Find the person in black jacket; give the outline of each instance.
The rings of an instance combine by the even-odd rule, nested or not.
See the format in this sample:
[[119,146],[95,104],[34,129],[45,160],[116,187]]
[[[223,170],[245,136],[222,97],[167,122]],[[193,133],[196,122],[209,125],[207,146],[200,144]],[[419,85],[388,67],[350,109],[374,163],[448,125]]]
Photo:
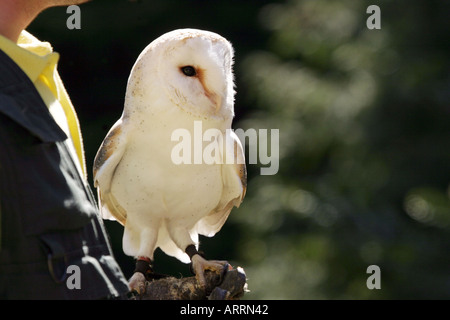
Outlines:
[[60,55],[52,51],[50,44],[38,40],[24,30],[41,11],[51,6],[79,4],[87,0],[0,0],[0,240],[0,299],[93,299],[126,298],[129,291],[128,284],[119,266],[113,256],[109,242],[95,199],[87,182],[81,136],[76,115],[55,67]]

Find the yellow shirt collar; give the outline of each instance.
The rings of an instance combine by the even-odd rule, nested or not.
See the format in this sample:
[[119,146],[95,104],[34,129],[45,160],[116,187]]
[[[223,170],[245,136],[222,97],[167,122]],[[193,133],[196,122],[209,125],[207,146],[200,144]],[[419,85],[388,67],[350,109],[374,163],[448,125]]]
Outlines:
[[32,82],[35,82],[39,76],[43,73],[46,68],[50,70],[55,67],[59,59],[59,54],[53,51],[53,49],[49,43],[40,41],[25,30],[20,35],[17,44],[10,40],[0,35],[0,49],[6,53],[25,73],[30,78]]
[[59,59],[59,54],[53,51],[50,43],[40,41],[28,32],[24,30],[20,34],[17,44],[1,35],[0,36],[0,50],[4,51],[25,73],[36,86],[36,82],[44,83],[52,92],[55,98],[59,100],[66,116],[70,132],[82,170],[84,176],[86,179],[86,171],[82,138],[76,113],[73,107],[56,70],[56,66]]

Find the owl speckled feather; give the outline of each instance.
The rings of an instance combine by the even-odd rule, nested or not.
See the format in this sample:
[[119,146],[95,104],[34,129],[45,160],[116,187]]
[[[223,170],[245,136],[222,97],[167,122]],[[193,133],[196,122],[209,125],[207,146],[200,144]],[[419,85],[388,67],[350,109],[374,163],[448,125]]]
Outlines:
[[[233,48],[226,39],[215,33],[193,29],[180,29],[165,34],[148,45],[139,56],[131,71],[127,87],[123,114],[110,130],[97,153],[94,163],[94,182],[98,192],[101,212],[105,219],[115,219],[124,225],[123,249],[126,254],[135,257],[141,265],[143,260],[147,266],[144,273],[149,271],[155,249],[159,247],[167,254],[173,256],[186,263],[191,262],[200,284],[204,285],[204,269],[220,270],[226,262],[206,260],[198,254],[198,235],[212,236],[220,230],[234,206],[238,207],[244,198],[246,187],[246,170],[242,146],[238,138],[230,128],[234,117]],[[175,164],[172,158],[172,151],[176,143],[172,139],[173,132],[182,129],[194,136],[195,124],[200,122],[203,130],[213,129],[222,135],[223,147],[220,151],[222,156],[231,153],[235,161],[209,164]],[[130,280],[130,288],[137,289],[137,281],[142,281],[142,272],[136,272]],[[203,148],[207,142],[201,141]]]

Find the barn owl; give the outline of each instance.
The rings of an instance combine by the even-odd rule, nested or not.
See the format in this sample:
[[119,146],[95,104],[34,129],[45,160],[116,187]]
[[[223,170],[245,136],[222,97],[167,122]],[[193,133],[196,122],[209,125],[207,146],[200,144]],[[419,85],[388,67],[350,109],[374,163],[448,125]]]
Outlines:
[[[238,137],[231,129],[232,120],[234,116],[233,49],[228,41],[216,33],[194,29],[181,29],[167,33],[150,43],[138,57],[132,69],[128,80],[122,116],[110,129],[98,151],[94,163],[94,184],[98,191],[99,205],[103,218],[116,220],[124,226],[123,243],[124,253],[137,259],[137,268],[130,281],[130,289],[137,289],[138,282],[143,280],[143,273],[150,272],[155,249],[159,247],[167,254],[187,263],[191,262],[199,284],[205,286],[204,270],[218,270],[223,268],[224,261],[208,261],[198,254],[199,235],[212,237],[220,230],[234,206],[239,207],[246,193],[246,171],[243,149]],[[179,130],[190,135],[192,145],[204,147],[212,141],[221,142],[216,150],[220,159],[227,155],[227,161],[208,161],[180,163],[173,159],[174,149],[179,141],[174,141],[173,134]],[[199,123],[202,130],[212,132],[208,140],[193,141]],[[196,152],[193,147],[185,153]]]

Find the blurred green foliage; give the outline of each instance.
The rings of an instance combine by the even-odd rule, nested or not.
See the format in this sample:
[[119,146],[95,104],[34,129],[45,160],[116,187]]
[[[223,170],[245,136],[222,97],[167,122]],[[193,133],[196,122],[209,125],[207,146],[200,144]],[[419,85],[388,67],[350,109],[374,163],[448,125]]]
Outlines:
[[[211,239],[202,238],[202,246],[208,257],[226,259],[245,268],[251,292],[245,297],[252,299],[450,299],[450,124],[449,1],[288,0],[284,1],[209,1],[155,0],[149,1],[97,0],[82,6],[82,29],[71,31],[64,27],[68,16],[63,7],[47,10],[28,29],[42,40],[48,40],[61,55],[60,72],[80,116],[89,167],[108,129],[121,114],[128,73],[141,50],[151,41],[163,33],[181,27],[194,27],[215,31],[230,39],[236,50],[235,70],[237,87],[235,128],[280,129],[279,172],[271,176],[260,176],[260,165],[248,165],[249,177],[247,196],[240,208],[234,210],[221,232]],[[107,222],[115,253],[126,275],[131,276],[134,261],[121,253],[122,226]],[[187,274],[187,267],[158,251],[156,266],[159,272]],[[368,30],[366,7],[376,3],[381,9],[381,30]],[[381,268],[381,290],[368,290],[366,268],[373,263]]]

